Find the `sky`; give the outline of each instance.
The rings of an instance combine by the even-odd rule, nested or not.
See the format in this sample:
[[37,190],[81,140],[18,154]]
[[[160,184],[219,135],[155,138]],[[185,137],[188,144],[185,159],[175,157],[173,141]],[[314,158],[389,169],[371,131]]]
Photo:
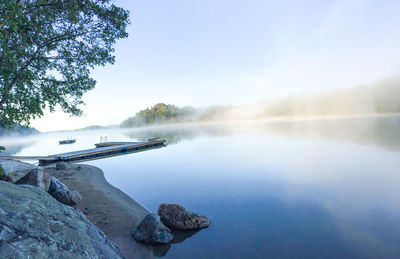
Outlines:
[[335,1],[305,0],[301,1],[237,0],[118,0],[114,3],[130,11],[131,24],[128,28],[129,37],[118,41],[115,47],[116,63],[93,69],[92,76],[97,82],[96,88],[83,96],[86,105],[81,107],[85,116],[77,118],[57,112],[53,113],[46,112],[42,118],[32,121],[31,125],[42,132],[80,128],[92,125],[115,125],[139,111],[160,102],[184,106],[202,107],[218,104],[243,104],[291,95],[326,92],[334,89],[368,85],[400,74],[400,0],[357,0]]

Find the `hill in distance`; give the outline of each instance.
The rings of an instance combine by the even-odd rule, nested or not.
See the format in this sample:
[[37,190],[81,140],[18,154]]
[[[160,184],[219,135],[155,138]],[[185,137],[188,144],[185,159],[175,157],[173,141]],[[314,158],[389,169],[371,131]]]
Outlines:
[[40,132],[34,128],[16,124],[10,129],[8,129],[0,126],[0,137],[23,136],[26,135],[39,134]]

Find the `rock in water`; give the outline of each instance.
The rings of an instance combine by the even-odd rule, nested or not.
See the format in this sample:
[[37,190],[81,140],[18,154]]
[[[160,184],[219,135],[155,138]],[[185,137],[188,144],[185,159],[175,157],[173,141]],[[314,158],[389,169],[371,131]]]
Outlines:
[[64,162],[57,162],[56,165],[56,170],[69,170],[73,168],[68,164]]
[[14,160],[0,160],[0,164],[3,169],[3,173],[7,176],[7,178],[11,179],[11,181],[15,183],[16,182],[37,167],[34,165]]
[[183,207],[177,204],[161,204],[158,209],[158,214],[160,217],[162,222],[167,226],[173,229],[186,230],[206,228],[212,223],[205,217],[189,211]]
[[81,199],[81,195],[76,191],[69,190],[68,187],[61,182],[56,178],[52,176],[51,179],[51,183],[48,191],[50,195],[58,201],[66,205],[73,206],[75,206],[80,203]]
[[16,182],[16,184],[26,184],[36,186],[42,189],[47,192],[49,188],[50,184],[50,176],[42,170],[37,168],[35,168],[23,177]]
[[61,204],[55,200],[47,193],[37,187],[26,185],[16,185],[0,181],[0,221],[0,258],[124,258],[124,256],[118,248],[78,210]]
[[135,230],[132,235],[136,240],[146,243],[155,244],[166,244],[172,241],[174,236],[171,231],[160,222],[160,218],[154,213],[147,214],[145,217]]

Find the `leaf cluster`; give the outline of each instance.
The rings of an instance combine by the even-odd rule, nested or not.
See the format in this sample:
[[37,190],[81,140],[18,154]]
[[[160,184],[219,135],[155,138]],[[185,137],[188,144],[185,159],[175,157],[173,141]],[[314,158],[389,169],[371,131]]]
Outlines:
[[78,116],[83,113],[79,107],[82,103],[81,97],[85,92],[94,88],[96,82],[90,75],[90,70],[96,66],[103,66],[108,63],[114,63],[115,58],[112,54],[116,40],[127,37],[126,27],[129,23],[129,12],[112,4],[110,0],[22,0],[16,1],[0,0],[0,125],[9,126],[18,123],[29,124],[30,120],[43,115],[43,111],[47,108],[53,112],[58,104],[64,112]]

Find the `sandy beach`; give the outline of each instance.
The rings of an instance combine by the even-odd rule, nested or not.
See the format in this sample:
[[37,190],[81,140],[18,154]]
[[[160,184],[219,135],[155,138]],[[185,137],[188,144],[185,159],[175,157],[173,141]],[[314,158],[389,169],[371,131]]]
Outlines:
[[72,190],[78,191],[82,197],[82,201],[77,207],[87,216],[89,220],[105,233],[123,252],[127,258],[153,258],[155,253],[159,253],[160,247],[155,247],[139,243],[132,238],[130,234],[137,226],[149,211],[137,202],[124,193],[107,182],[102,171],[98,168],[86,165],[78,165],[72,164],[73,169],[56,170],[54,165],[45,168],[46,172],[57,178],[65,184]]

